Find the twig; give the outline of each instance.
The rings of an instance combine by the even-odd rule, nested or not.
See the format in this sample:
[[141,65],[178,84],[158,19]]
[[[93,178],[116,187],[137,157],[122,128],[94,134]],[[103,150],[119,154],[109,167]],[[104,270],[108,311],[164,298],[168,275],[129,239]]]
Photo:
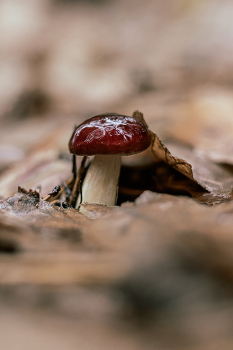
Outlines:
[[60,185],[56,185],[53,190],[46,195],[41,198],[42,199],[45,201],[46,201],[51,197],[56,197],[59,193],[61,189]]
[[[65,199],[67,203],[69,202],[72,191],[71,190],[66,182],[62,182],[64,183],[62,184],[64,188],[65,192]],[[73,178],[72,181],[73,183]]]
[[85,169],[85,165],[87,158],[87,156],[84,156],[81,163],[78,174],[75,180],[71,195],[69,201],[69,205],[71,206],[75,205],[78,195],[80,191],[80,182]]
[[76,155],[73,155],[72,160],[72,170],[74,182],[75,182],[77,175],[76,159]]

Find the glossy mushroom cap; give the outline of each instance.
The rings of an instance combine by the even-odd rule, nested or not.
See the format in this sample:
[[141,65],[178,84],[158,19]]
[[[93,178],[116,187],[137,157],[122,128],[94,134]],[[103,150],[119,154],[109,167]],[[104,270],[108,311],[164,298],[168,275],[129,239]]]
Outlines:
[[151,142],[151,134],[146,126],[132,117],[121,115],[110,113],[112,114],[106,114],[95,116],[87,120],[77,127],[70,139],[69,146],[70,153],[83,156],[86,155],[110,155],[108,154],[117,155],[128,155],[141,152],[150,146]]

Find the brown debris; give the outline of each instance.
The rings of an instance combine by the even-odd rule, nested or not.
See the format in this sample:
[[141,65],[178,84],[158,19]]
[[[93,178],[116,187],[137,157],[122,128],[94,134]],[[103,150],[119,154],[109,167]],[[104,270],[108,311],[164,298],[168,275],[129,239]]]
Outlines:
[[30,196],[28,197],[32,197],[35,198],[38,202],[39,200],[39,193],[36,191],[31,190],[33,189],[26,190],[26,189],[19,186],[18,187],[18,193],[20,193]]
[[46,195],[42,197],[43,200],[48,201],[51,197],[53,198],[57,196],[58,196],[59,192],[60,194],[61,189],[60,185],[56,185],[51,192],[50,192]]
[[6,211],[13,210],[16,214],[17,215],[27,214],[33,210],[37,210],[39,203],[40,199],[39,198],[39,193],[36,191],[30,190],[28,191],[23,188],[22,189],[19,185],[18,189],[18,193],[17,193],[12,197],[10,197],[4,201],[0,201],[0,209]]
[[[69,205],[75,207],[78,196],[81,192],[81,185],[83,181],[83,178],[85,170],[85,165],[87,158],[87,156],[84,156],[81,162],[77,177],[73,179],[75,180],[74,183],[71,195],[69,199]],[[76,157],[75,154],[74,157]]]
[[[202,203],[211,204],[217,204],[228,201],[232,198],[232,192],[233,180],[231,174],[219,166],[207,159],[196,156],[194,152],[187,146],[174,143],[168,143],[168,147],[172,149],[175,154],[181,155],[182,158],[174,157],[169,150],[165,147],[156,134],[153,134],[152,151],[157,160],[162,160],[167,164],[168,164],[182,174],[191,181],[184,180],[177,185],[175,181],[174,184],[170,183],[171,187],[175,188],[179,187],[181,191],[184,190],[191,194],[193,198]],[[170,180],[174,179],[171,172]],[[197,186],[193,183],[194,182],[199,185]],[[188,158],[189,162],[186,161]]]
[[143,113],[142,113],[138,111],[134,111],[132,115],[133,119],[134,118],[146,126],[147,129],[148,127],[148,126],[144,118]]

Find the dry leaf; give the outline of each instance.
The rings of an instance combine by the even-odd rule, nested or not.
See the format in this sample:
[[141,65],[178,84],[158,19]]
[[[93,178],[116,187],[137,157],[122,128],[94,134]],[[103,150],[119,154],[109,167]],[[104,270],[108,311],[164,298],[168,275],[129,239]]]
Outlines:
[[[233,177],[231,172],[226,169],[224,169],[203,157],[196,155],[194,150],[190,149],[190,147],[171,142],[165,144],[169,147],[165,147],[156,134],[154,134],[154,138],[152,146],[152,151],[156,158],[165,162],[194,182],[201,186],[200,188],[191,185],[186,182],[180,184],[180,187],[190,193],[192,197],[202,203],[213,204],[221,203],[230,200],[232,197]],[[168,148],[174,153],[176,157],[172,155]],[[174,182],[174,188],[177,186]],[[203,191],[200,191],[202,186]]]

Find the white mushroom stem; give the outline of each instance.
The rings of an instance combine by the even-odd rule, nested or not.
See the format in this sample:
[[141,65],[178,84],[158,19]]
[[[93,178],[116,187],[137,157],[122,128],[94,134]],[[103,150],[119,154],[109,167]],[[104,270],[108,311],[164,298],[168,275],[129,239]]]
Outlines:
[[[121,165],[121,156],[117,155],[96,155],[93,160],[88,170],[83,183],[82,188],[82,203],[92,203],[101,204],[109,206],[114,206],[116,203],[116,197]],[[82,208],[80,211],[82,212]]]

